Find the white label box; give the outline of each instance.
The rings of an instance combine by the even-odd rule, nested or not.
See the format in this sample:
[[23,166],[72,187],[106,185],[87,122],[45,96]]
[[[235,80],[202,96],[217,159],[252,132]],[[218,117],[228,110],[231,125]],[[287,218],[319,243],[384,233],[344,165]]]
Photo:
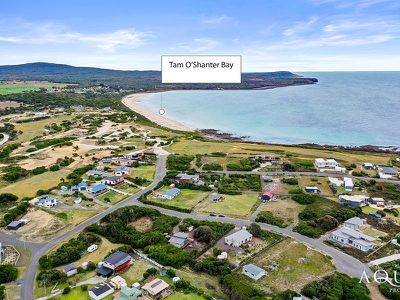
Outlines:
[[241,55],[163,55],[161,59],[162,83],[241,83],[242,63]]

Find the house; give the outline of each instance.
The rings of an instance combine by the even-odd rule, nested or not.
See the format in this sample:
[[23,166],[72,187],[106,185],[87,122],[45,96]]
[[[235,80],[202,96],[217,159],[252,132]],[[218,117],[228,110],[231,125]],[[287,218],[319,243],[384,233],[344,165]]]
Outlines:
[[126,280],[120,276],[115,276],[110,280],[110,284],[115,288],[113,289],[120,289],[127,286]]
[[188,238],[188,233],[180,232],[178,232],[174,234],[173,235],[169,240],[169,243],[179,248],[183,248],[186,247],[189,241]]
[[314,166],[319,169],[322,168],[330,168],[332,169],[336,167],[339,167],[339,163],[334,159],[326,159],[326,160],[322,158],[318,158],[314,160]]
[[371,163],[367,163],[369,162],[363,164],[363,168],[367,170],[373,170],[374,169],[374,165]]
[[65,265],[63,268],[63,272],[68,276],[66,277],[70,277],[78,273],[75,264],[71,263],[72,264]]
[[131,171],[131,168],[126,166],[118,166],[116,169],[115,167],[114,174],[117,176],[129,175]]
[[113,300],[137,300],[142,294],[142,293],[138,288],[132,287],[133,288],[126,287],[122,287],[120,291],[115,294]]
[[71,187],[71,191],[73,192],[80,191],[86,191],[88,186],[87,187],[87,183],[84,181],[83,181],[78,184],[79,185],[74,185]]
[[349,228],[344,227],[336,230],[331,233],[330,238],[332,241],[337,242],[341,244],[353,247],[362,251],[367,252],[373,249],[375,245],[374,242],[376,239],[370,236],[366,235],[362,233]]
[[340,203],[343,203],[348,205],[352,207],[361,207],[366,205],[369,197],[362,195],[340,195],[339,198]]
[[213,195],[209,195],[211,196],[209,197],[211,201],[216,202],[222,201],[224,198],[222,195],[216,194],[211,194]]
[[255,159],[259,161],[268,161],[279,160],[279,156],[278,158],[276,155],[268,153],[263,153],[255,155]]
[[170,288],[169,284],[162,280],[157,278],[150,282],[142,286],[143,295],[150,299],[162,299],[168,297],[172,292]]
[[355,230],[357,230],[361,227],[359,226],[367,225],[367,223],[365,219],[362,219],[358,217],[354,217],[349,219],[344,222],[344,226],[347,228],[349,228]]
[[102,183],[100,184],[98,184],[91,188],[90,191],[93,194],[99,194],[107,190],[108,189],[106,185]]
[[162,199],[171,200],[178,196],[181,192],[179,188],[173,188],[171,189],[170,189],[163,193],[161,197]]
[[344,181],[338,178],[334,177],[328,177],[329,183],[330,181],[330,186],[335,189],[336,189],[344,184]]
[[370,198],[370,203],[371,203],[378,206],[379,207],[384,207],[385,205],[385,200],[384,198],[372,197],[374,198]]
[[100,276],[107,277],[111,276],[114,273],[121,273],[128,269],[132,263],[133,261],[132,257],[128,254],[124,252],[120,251],[117,251],[105,258],[103,262],[99,264],[101,266],[100,267],[96,269],[96,273]]
[[103,171],[95,169],[91,170],[90,170],[86,172],[86,175],[91,176],[103,176],[107,174],[108,173],[106,173]]
[[110,164],[112,161],[112,159],[108,157],[106,158],[101,159],[101,162],[105,164]]
[[41,195],[43,196],[39,196],[37,200],[37,205],[47,208],[50,208],[56,206],[58,202],[57,203],[57,199],[51,196],[47,195]]
[[305,192],[310,193],[319,193],[322,191],[317,187],[306,187],[305,190]]
[[114,288],[109,284],[107,283],[103,283],[93,288],[89,291],[89,298],[92,300],[100,300],[110,295],[114,292]]
[[93,244],[87,248],[87,252],[91,253],[98,249],[98,245],[94,244]]
[[143,158],[144,154],[144,152],[142,151],[138,151],[130,153],[124,155],[125,158],[133,160],[141,160]]
[[217,259],[221,260],[229,258],[228,257],[228,253],[226,252],[220,252],[222,253],[218,255],[217,258]]
[[351,178],[347,177],[345,177],[343,178],[345,191],[353,191],[354,185],[354,184]]
[[267,191],[268,192],[264,192],[261,196],[261,200],[264,202],[268,201],[272,199],[273,195],[271,192]]
[[67,186],[62,185],[60,188],[61,191],[64,192],[68,192],[68,190],[69,190]]
[[21,221],[13,221],[7,225],[7,229],[10,230],[17,230],[21,227],[25,225],[25,223]]
[[266,271],[263,269],[253,264],[247,264],[243,266],[242,270],[242,274],[243,274],[255,280],[257,280],[266,275]]
[[116,185],[124,181],[124,178],[121,176],[109,176],[111,177],[107,177],[101,180],[102,183],[108,185]]
[[398,168],[389,166],[377,166],[378,173],[380,178],[382,178],[386,179],[394,177],[399,175],[400,174],[400,170]]
[[224,238],[225,244],[230,245],[235,247],[239,247],[244,244],[252,240],[253,236],[251,233],[249,233],[246,229],[242,229],[232,234],[227,236]]
[[186,173],[181,173],[177,175],[176,174],[175,180],[179,183],[195,183],[199,181],[200,180],[200,176],[198,175],[190,175]]

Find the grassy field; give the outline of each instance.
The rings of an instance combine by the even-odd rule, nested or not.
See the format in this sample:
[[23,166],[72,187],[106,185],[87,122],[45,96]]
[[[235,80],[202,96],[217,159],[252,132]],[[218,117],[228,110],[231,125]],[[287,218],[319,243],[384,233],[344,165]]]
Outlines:
[[294,223],[294,224],[298,223],[298,215],[304,208],[304,206],[297,203],[289,198],[285,199],[279,199],[278,201],[274,202],[268,202],[262,207],[262,211],[269,211],[273,213],[275,215],[279,217],[284,219],[287,223]]
[[235,195],[223,195],[225,199],[219,202],[213,202],[207,198],[201,205],[203,206],[199,210],[202,212],[209,214],[210,213],[222,214],[230,216],[239,217],[248,217],[255,208],[259,202],[257,193],[247,193],[249,194]]
[[130,176],[133,177],[139,177],[144,178],[150,180],[154,179],[155,173],[155,169],[156,169],[155,165],[142,165],[137,168],[135,168]]
[[28,85],[0,85],[0,95],[14,94],[19,93],[30,91],[38,90],[39,88],[38,86]]
[[[270,249],[254,260],[255,264],[267,270],[267,275],[255,283],[262,289],[268,288],[274,291],[283,291],[288,289],[298,291],[306,284],[319,279],[333,272],[335,268],[330,258],[291,239],[288,239],[278,244]],[[276,270],[269,270],[268,266],[276,265]]]
[[[121,194],[111,190],[104,193],[97,197],[97,199],[106,203],[109,203],[113,205],[119,202],[128,197],[128,195]],[[110,199],[110,202],[106,201],[106,197]]]
[[41,136],[45,133],[45,126],[55,123],[60,124],[62,121],[72,119],[74,115],[59,115],[61,116],[52,117],[47,119],[36,121],[24,123],[16,124],[15,126],[15,130],[18,131],[22,131],[22,134],[18,135],[17,141],[20,142],[26,142],[32,140],[34,137]]
[[[201,201],[209,195],[209,192],[208,192],[197,190],[182,189],[180,195],[171,200],[165,200],[160,198],[154,197],[148,199],[154,202],[165,203],[171,206],[179,207],[180,208],[191,209],[195,206]],[[161,194],[167,190],[168,190],[168,187],[164,187],[161,189],[157,191]]]
[[129,193],[134,194],[140,191],[140,188],[137,187],[133,185],[131,185],[127,183],[124,183],[120,184],[115,188],[121,191],[123,191]]
[[207,142],[192,140],[181,139],[181,140],[171,145],[167,149],[175,153],[192,155],[216,152],[220,152],[238,154],[244,154],[253,155],[258,153],[267,152],[285,155],[290,155],[294,157],[306,159],[323,158],[334,158],[340,161],[351,163],[355,163],[370,162],[374,164],[386,164],[393,155],[343,151],[342,152],[329,150],[309,149],[294,146],[276,145],[266,145],[235,142],[221,142],[211,141]]
[[[47,190],[56,186],[60,183],[60,178],[65,178],[68,173],[71,171],[65,168],[58,171],[52,172],[46,172],[39,175],[29,177],[10,184],[5,182],[0,183],[4,187],[0,188],[0,193],[12,193],[16,195],[21,198],[26,197],[35,197],[38,190]],[[9,184],[6,186],[4,185]]]
[[304,176],[300,176],[298,177],[299,183],[299,189],[300,187],[303,191],[307,187],[318,187],[321,191],[321,195],[333,196],[334,194],[331,188],[330,188],[328,179],[323,177],[318,177]]

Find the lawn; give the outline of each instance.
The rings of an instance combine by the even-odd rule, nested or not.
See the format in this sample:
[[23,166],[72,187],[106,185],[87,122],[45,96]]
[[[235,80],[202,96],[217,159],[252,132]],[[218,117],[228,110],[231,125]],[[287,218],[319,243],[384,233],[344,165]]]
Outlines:
[[181,154],[186,154],[190,155],[217,152],[240,154],[254,154],[266,152],[281,154],[288,154],[294,157],[305,159],[313,159],[318,157],[325,158],[334,158],[340,161],[345,161],[349,163],[357,163],[370,162],[374,164],[386,164],[393,155],[368,153],[347,151],[337,151],[329,150],[311,149],[293,146],[277,145],[264,145],[247,143],[233,142],[202,141],[194,140],[188,140],[181,138],[178,142],[174,143],[167,148],[169,151]]
[[174,293],[165,299],[170,300],[203,300],[204,298],[198,295],[193,293],[185,294],[177,292]]
[[[363,213],[367,214],[372,213],[378,213],[378,214],[382,211],[369,206],[364,206],[362,209]],[[394,221],[395,223],[399,225],[400,223],[400,216],[396,217],[393,215],[389,213],[386,213],[386,217],[385,215],[384,219],[390,219]]]
[[[60,179],[66,177],[71,171],[67,169],[62,169],[54,172],[49,171],[35,176],[31,176],[13,183],[1,182],[4,187],[0,188],[0,193],[12,193],[16,195],[20,198],[27,197],[35,197],[38,190],[47,190],[52,188],[56,186],[60,183]],[[3,185],[8,184],[7,187]]]
[[130,176],[134,178],[135,177],[139,177],[144,178],[150,180],[154,179],[155,173],[155,169],[156,169],[155,165],[142,165],[137,168],[134,168],[132,173]]
[[[165,200],[160,198],[154,197],[148,199],[154,202],[163,203],[167,204],[171,206],[187,209],[192,209],[201,201],[209,195],[209,192],[202,191],[198,190],[182,189],[180,195],[171,200]],[[163,188],[157,191],[161,194],[168,190],[168,187],[163,187]]]
[[127,183],[124,183],[120,184],[115,188],[121,191],[133,194],[135,194],[141,190],[141,189],[133,185]]
[[211,213],[222,214],[234,217],[248,217],[255,209],[260,202],[258,199],[258,193],[247,193],[240,195],[223,195],[225,199],[219,202],[214,202],[208,199],[205,200],[201,205],[200,211],[208,214]]
[[129,269],[129,270],[120,275],[122,277],[127,281],[128,286],[130,286],[134,283],[136,282],[140,282],[143,278],[143,273],[148,269],[154,267],[154,266],[144,260],[140,259],[139,260],[135,260],[133,264]]
[[118,244],[112,243],[105,238],[101,238],[101,244],[100,244],[98,249],[91,253],[86,252],[79,260],[75,262],[76,266],[80,266],[83,262],[89,262],[89,261],[97,263],[101,261],[113,250],[121,246],[122,246],[122,244]]
[[279,217],[284,219],[287,223],[294,223],[294,224],[298,223],[298,215],[304,208],[304,206],[297,203],[289,198],[285,198],[287,199],[279,199],[278,201],[274,202],[268,202],[262,207],[262,211],[269,211],[273,213],[275,215]]
[[[292,239],[287,239],[276,245],[261,255],[254,259],[253,263],[263,268],[267,271],[267,275],[255,283],[260,289],[270,289],[274,291],[283,291],[288,289],[298,291],[306,284],[319,279],[333,272],[335,268],[330,258],[316,251],[309,248],[303,244],[297,242]],[[269,267],[275,267],[273,270]]]
[[[128,197],[128,195],[121,194],[111,190],[104,193],[97,197],[97,199],[106,203],[109,203],[113,205],[119,202]],[[110,199],[110,201],[106,201],[106,198]]]

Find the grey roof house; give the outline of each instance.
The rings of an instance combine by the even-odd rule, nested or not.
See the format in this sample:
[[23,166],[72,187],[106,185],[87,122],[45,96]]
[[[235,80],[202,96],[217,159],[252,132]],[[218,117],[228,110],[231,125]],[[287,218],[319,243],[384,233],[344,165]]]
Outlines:
[[242,271],[243,274],[255,280],[257,280],[266,275],[266,271],[263,269],[253,264],[248,264],[243,266]]

